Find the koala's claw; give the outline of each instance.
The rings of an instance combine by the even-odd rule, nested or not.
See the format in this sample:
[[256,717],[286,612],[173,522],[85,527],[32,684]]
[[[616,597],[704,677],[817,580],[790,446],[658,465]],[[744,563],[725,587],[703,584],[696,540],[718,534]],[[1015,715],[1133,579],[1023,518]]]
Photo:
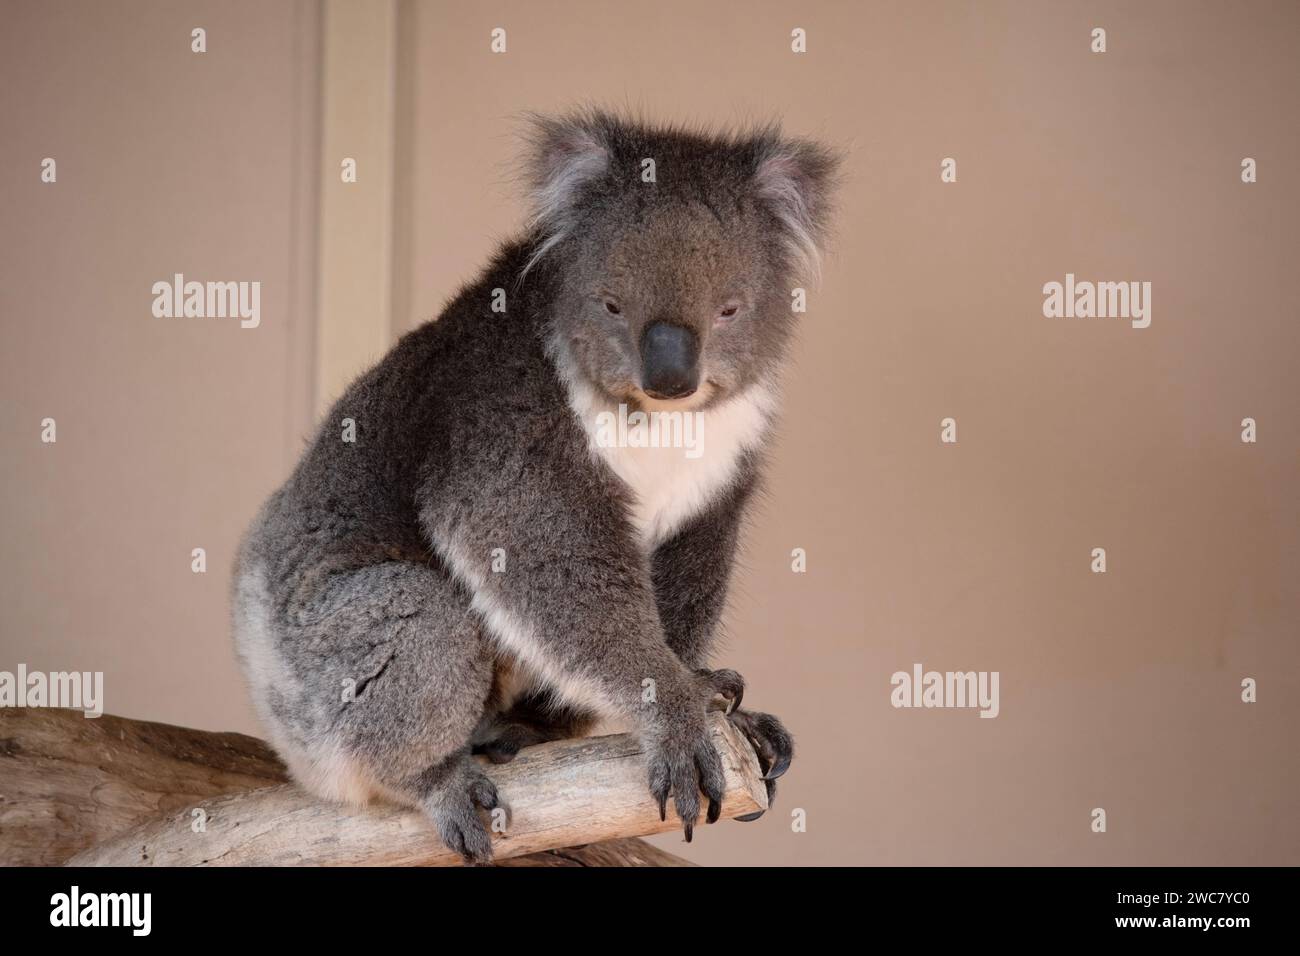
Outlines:
[[[755,750],[766,787],[769,809],[773,804],[776,792],[776,780],[789,769],[793,758],[793,738],[780,721],[774,716],[760,712],[736,710],[729,715],[729,719],[744,735]],[[759,819],[767,811],[757,811],[734,818],[744,823]]]
[[700,796],[701,790],[708,801],[705,821],[712,823],[719,819],[725,786],[725,779],[721,760],[706,730],[697,729],[684,740],[671,739],[658,743],[651,753],[649,764],[649,788],[659,807],[661,821],[666,820],[667,800],[671,792],[677,814],[683,825],[686,841],[691,842],[700,813]]
[[736,671],[729,669],[708,670],[702,669],[696,671],[697,675],[705,680],[715,694],[724,698],[727,702],[726,713],[729,715],[741,707],[745,685],[743,677]]
[[491,863],[493,854],[491,837],[479,814],[479,809],[491,811],[501,806],[496,787],[477,765],[468,761],[450,776],[424,804],[443,842],[468,865],[486,865]]
[[707,824],[713,824],[719,819],[721,811],[721,802],[710,797],[706,818]]

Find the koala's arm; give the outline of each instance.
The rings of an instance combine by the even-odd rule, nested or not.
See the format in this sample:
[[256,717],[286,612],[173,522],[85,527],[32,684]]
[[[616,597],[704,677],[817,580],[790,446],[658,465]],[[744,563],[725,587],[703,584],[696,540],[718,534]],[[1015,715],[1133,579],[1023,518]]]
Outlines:
[[[744,515],[759,486],[757,463],[752,458],[743,463],[742,471],[729,490],[654,552],[653,575],[656,597],[668,644],[690,669],[705,668],[723,608]],[[731,713],[731,719],[754,748],[765,779],[769,804],[775,799],[776,781],[789,767],[794,755],[794,739],[779,719],[763,712],[737,709]],[[739,684],[732,699],[738,705],[744,684]],[[762,816],[763,811],[739,819],[752,820]]]
[[745,461],[735,482],[704,511],[697,515],[675,535],[659,546],[653,555],[652,574],[656,600],[667,643],[688,667],[694,669],[706,667],[719,619],[722,614],[744,514],[757,488],[758,474],[754,462]]
[[[709,821],[717,818],[725,785],[720,760],[707,732],[706,707],[714,695],[728,691],[686,666],[665,641],[647,559],[638,548],[616,480],[590,464],[584,437],[550,423],[494,442],[502,452],[488,467],[449,471],[420,491],[420,518],[435,551],[473,594],[473,603],[497,643],[519,658],[569,701],[628,718],[640,728],[649,753],[650,788],[662,808],[671,789],[678,812],[689,832],[699,814],[699,790],[710,798]],[[463,462],[467,455],[442,459]]]

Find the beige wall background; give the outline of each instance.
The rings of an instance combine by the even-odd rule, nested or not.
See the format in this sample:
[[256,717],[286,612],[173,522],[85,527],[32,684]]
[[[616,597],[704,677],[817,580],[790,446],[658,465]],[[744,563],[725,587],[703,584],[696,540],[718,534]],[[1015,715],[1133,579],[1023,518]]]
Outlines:
[[[0,8],[0,243],[0,311],[4,345],[0,357],[0,669],[103,671],[108,711],[195,726],[253,730],[228,635],[228,569],[242,528],[263,497],[292,469],[312,419],[319,9],[309,2],[159,3],[5,2]],[[242,330],[237,319],[154,319],[152,285],[179,272],[196,281],[261,281],[261,324]],[[42,444],[40,422],[50,416],[57,422],[57,443]],[[208,53],[191,53],[191,30],[206,29]],[[191,551],[206,549],[208,573],[191,573]],[[56,160],[57,183],[41,182],[41,162]]]
[[[293,464],[316,407],[398,333],[432,316],[523,217],[509,172],[519,112],[593,101],[668,119],[723,123],[772,117],[849,150],[837,241],[806,317],[765,502],[752,524],[719,661],[746,674],[751,705],[779,714],[797,734],[799,755],[766,819],[657,840],[699,862],[829,864],[1300,864],[1296,730],[1300,723],[1300,428],[1296,420],[1300,336],[1290,279],[1299,242],[1294,158],[1300,151],[1300,11],[1291,3],[662,3],[649,7],[568,0],[558,4],[383,3],[359,15],[352,4],[5,4],[0,40],[3,374],[0,573],[0,668],[105,670],[108,710],[132,716],[255,733],[226,633],[226,567],[243,524]],[[149,285],[178,270],[200,279],[262,279],[262,325],[151,318]],[[889,676],[918,661],[928,669],[1000,671],[1001,714],[891,708]],[[1152,324],[1043,318],[1041,286],[1070,272],[1082,279],[1152,282]],[[342,155],[361,157],[358,184],[337,182]],[[209,53],[189,53],[189,30],[207,26]],[[190,573],[190,548],[208,548],[209,573]],[[59,443],[41,445],[39,421],[57,417]],[[58,158],[58,184],[39,182],[42,157]],[[958,444],[940,443],[940,419],[957,419]],[[1108,573],[1090,573],[1092,548],[1107,548]],[[507,29],[508,53],[489,52],[492,28]],[[1258,703],[1240,702],[1242,678],[1258,680]],[[790,53],[792,28],[807,30],[808,53]],[[1257,159],[1259,182],[1241,183],[1240,161]],[[1090,53],[1090,31],[1107,29],[1108,52]],[[808,573],[790,572],[793,547],[807,549]],[[1258,420],[1258,443],[1239,441],[1245,416]],[[957,183],[940,183],[942,158],[957,159]],[[1092,808],[1107,809],[1108,832],[1090,832]],[[807,832],[791,831],[794,808],[806,811]]]

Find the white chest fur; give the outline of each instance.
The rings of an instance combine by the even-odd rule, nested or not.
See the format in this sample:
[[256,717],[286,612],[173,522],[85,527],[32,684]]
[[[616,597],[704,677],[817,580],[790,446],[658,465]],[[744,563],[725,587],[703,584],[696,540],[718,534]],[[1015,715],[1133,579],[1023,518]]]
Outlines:
[[[634,411],[608,402],[584,384],[570,385],[570,403],[589,437],[589,448],[630,488],[635,502],[630,517],[648,551],[671,536],[730,485],[744,451],[760,445],[775,410],[775,395],[769,387],[755,386],[707,411],[658,409],[641,418]],[[652,445],[655,435],[662,439],[675,438]]]

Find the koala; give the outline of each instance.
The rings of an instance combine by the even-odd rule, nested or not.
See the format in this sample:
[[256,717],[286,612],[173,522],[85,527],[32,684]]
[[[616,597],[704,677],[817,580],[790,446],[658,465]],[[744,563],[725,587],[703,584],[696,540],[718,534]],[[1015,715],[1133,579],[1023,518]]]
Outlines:
[[[532,220],[436,318],[406,335],[335,403],[291,476],[264,504],[239,546],[232,595],[234,639],[259,717],[299,785],[326,799],[357,803],[382,798],[424,810],[444,842],[471,864],[491,861],[492,843],[483,815],[501,802],[475,753],[501,763],[532,743],[585,734],[602,718],[619,721],[639,734],[648,760],[650,792],[664,820],[670,795],[689,841],[705,800],[710,824],[720,816],[724,768],[707,732],[706,711],[721,706],[758,752],[770,795],[793,758],[792,736],[774,716],[742,708],[741,676],[708,666],[744,517],[753,502],[778,410],[781,372],[796,324],[791,290],[815,270],[827,232],[838,157],[814,141],[784,137],[775,125],[727,135],[649,124],[596,110],[529,119],[523,172],[532,204]],[[688,414],[697,426],[698,450],[605,440],[618,415],[641,422]]]

